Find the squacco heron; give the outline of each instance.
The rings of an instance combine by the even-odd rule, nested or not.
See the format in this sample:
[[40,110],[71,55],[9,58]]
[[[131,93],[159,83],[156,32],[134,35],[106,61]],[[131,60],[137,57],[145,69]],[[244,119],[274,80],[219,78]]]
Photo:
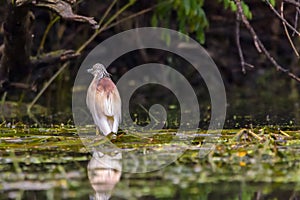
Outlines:
[[87,94],[86,100],[87,106],[91,113],[95,124],[102,133],[106,136],[112,133],[117,133],[119,124],[121,120],[121,99],[118,90],[116,86],[111,79],[109,74],[106,69],[102,64],[97,63],[91,68],[86,71],[94,75],[94,77],[88,89]]

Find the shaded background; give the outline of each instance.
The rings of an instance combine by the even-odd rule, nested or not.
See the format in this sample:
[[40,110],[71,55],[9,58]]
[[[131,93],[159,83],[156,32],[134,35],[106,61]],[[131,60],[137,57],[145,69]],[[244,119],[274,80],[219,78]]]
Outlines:
[[[241,45],[247,62],[253,64],[256,68],[247,68],[247,74],[242,73],[235,35],[235,14],[229,9],[225,9],[223,1],[205,1],[203,5],[203,15],[208,22],[200,31],[194,31],[188,22],[183,30],[180,19],[185,17],[180,15],[180,9],[170,9],[160,10],[154,7],[151,11],[120,23],[98,35],[78,57],[72,59],[69,65],[47,89],[37,103],[47,108],[47,112],[43,112],[40,116],[43,123],[72,123],[71,98],[73,82],[80,64],[85,57],[94,47],[107,38],[122,31],[138,27],[151,26],[155,24],[163,27],[189,32],[190,36],[203,43],[203,45],[218,66],[223,78],[227,93],[228,103],[228,112],[225,127],[230,128],[248,127],[252,124],[257,125],[269,124],[287,126],[300,125],[300,111],[299,98],[300,84],[277,70],[266,58],[263,54],[259,54],[248,31],[242,25],[241,32]],[[134,66],[151,62],[157,62],[169,65],[181,72],[190,81],[198,96],[201,107],[202,118],[201,126],[205,127],[209,118],[209,99],[205,85],[200,76],[194,73],[194,69],[187,63],[170,53],[152,49],[131,52],[119,58],[108,68],[115,81]],[[251,10],[252,16],[251,23],[257,32],[260,38],[272,55],[281,65],[300,75],[299,60],[295,55],[287,39],[280,21],[264,2],[258,1],[245,1]],[[43,47],[43,52],[49,52],[62,49],[77,49],[92,35],[94,31],[89,24],[60,19],[53,26],[49,32]],[[132,107],[132,113],[138,113],[137,117],[142,123],[147,120],[147,115],[138,105],[143,105],[146,109],[160,98],[162,104],[168,105],[173,116],[178,115],[172,105],[176,106],[177,102],[170,92],[158,86],[141,88],[132,98],[133,104],[140,104]],[[5,92],[1,91],[2,99],[8,102],[27,103],[31,102],[44,85],[63,64],[56,64],[38,68],[31,76],[35,76],[37,91],[14,88],[8,88]],[[36,55],[39,51],[40,42],[47,26],[56,15],[47,9],[31,6],[30,9],[33,13],[32,26],[32,40],[31,55]],[[88,1],[78,1],[73,7],[74,13],[94,17],[97,22],[105,12],[112,1],[102,1],[90,0]],[[135,3],[113,21],[117,21],[164,1],[152,1],[140,0]],[[23,117],[24,112],[20,111],[20,106],[14,111],[10,107],[15,107],[10,104],[2,106],[2,121],[13,117],[17,120],[30,120]],[[295,7],[286,5],[285,12],[286,18],[293,23],[295,14]],[[7,6],[6,2],[0,2],[0,21],[4,23]],[[118,11],[126,2],[120,1],[113,8],[109,16]],[[294,37],[294,44],[299,48],[299,39]],[[0,43],[3,43],[3,29],[0,31]],[[172,125],[176,117],[169,117]]]

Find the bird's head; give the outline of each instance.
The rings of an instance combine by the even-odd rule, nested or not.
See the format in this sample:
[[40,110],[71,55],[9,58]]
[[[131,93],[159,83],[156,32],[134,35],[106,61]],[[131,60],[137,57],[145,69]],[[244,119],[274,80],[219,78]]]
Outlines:
[[105,77],[110,77],[110,74],[107,72],[105,67],[103,67],[105,66],[99,63],[95,63],[97,64],[93,65],[93,67],[87,70],[87,72],[93,74],[95,78],[96,77],[100,79],[104,78]]

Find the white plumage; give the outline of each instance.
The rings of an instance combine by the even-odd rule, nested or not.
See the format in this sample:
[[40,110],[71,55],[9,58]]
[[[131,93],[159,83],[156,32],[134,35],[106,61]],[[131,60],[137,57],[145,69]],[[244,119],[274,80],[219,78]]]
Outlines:
[[87,93],[86,102],[89,109],[92,115],[94,122],[101,132],[105,135],[112,133],[117,133],[119,124],[121,120],[121,101],[119,93],[116,86],[112,81],[109,74],[105,68],[102,64],[97,63],[90,69],[87,71],[95,76],[94,77],[88,89]]

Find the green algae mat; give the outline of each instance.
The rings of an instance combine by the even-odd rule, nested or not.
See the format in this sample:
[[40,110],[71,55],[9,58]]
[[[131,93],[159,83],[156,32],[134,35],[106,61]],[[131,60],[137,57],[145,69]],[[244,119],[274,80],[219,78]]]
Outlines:
[[[31,127],[17,123],[13,125],[3,123],[0,128],[0,199],[104,199],[240,199],[300,199],[300,129],[295,127],[282,129],[275,127],[264,127],[249,129],[233,129],[223,130],[220,137],[213,137],[209,141],[214,145],[214,149],[205,156],[201,156],[201,150],[210,136],[200,130],[198,132],[181,134],[179,141],[172,144],[172,148],[182,148],[183,140],[190,140],[190,144],[185,152],[174,162],[167,166],[155,171],[146,173],[129,173],[116,170],[106,171],[101,167],[100,171],[91,171],[93,156],[85,147],[73,126],[59,125],[46,128]],[[121,149],[142,148],[153,148],[157,151],[163,150],[175,133],[171,130],[159,130],[148,134],[146,139],[142,133],[137,137],[130,134],[122,134],[110,140]],[[103,174],[108,174],[111,179],[103,181]]]

